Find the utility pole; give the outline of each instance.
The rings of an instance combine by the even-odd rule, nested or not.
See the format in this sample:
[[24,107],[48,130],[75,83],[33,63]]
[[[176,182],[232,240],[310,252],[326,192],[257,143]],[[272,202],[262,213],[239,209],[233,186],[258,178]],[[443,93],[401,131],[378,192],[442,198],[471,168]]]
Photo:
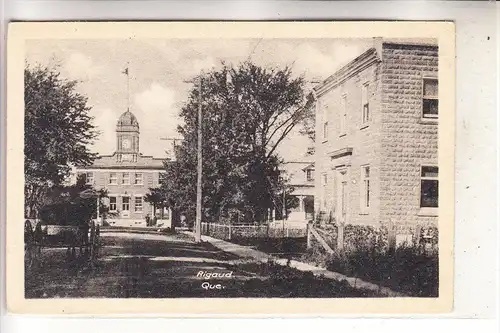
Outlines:
[[197,199],[196,214],[195,237],[195,242],[197,243],[201,242],[201,225],[202,203],[202,75],[200,75],[198,83],[199,94],[198,109],[198,143],[197,156],[198,160],[197,171]]
[[[197,80],[198,88],[198,123],[197,132],[198,136],[197,149],[197,186],[196,209],[196,219],[194,229],[194,234],[195,242],[200,244],[201,240],[201,231],[202,209],[202,147],[202,81],[203,73],[202,71]],[[193,81],[183,81],[189,83],[193,83]]]
[[160,140],[167,141],[172,141],[173,143],[173,156],[175,159],[175,153],[176,143],[177,141],[181,141],[183,139],[178,138],[164,137],[165,138],[160,138]]

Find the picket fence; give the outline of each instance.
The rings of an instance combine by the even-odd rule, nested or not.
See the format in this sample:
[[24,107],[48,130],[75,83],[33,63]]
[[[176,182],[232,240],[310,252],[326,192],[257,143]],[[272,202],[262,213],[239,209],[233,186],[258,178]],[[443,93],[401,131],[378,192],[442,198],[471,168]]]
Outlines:
[[227,240],[234,238],[299,238],[307,236],[307,225],[290,225],[286,223],[258,224],[245,224],[247,225],[240,224],[234,225],[210,223],[202,223],[201,233],[205,235],[220,239]]

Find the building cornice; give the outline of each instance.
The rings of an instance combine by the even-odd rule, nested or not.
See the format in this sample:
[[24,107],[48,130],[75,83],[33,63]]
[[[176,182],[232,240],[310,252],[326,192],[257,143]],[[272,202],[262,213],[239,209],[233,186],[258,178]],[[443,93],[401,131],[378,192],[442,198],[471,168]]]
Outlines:
[[371,48],[366,51],[333,74],[326,79],[320,84],[313,89],[314,94],[316,98],[321,96],[330,90],[334,88],[348,79],[356,75],[367,68],[381,61],[375,48]]

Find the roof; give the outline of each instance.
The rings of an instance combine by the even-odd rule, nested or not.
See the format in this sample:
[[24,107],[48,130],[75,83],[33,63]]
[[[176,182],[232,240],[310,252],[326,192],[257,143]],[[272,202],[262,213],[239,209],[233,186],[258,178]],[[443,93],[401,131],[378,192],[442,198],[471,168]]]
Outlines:
[[332,88],[337,86],[346,80],[374,64],[381,61],[376,48],[371,48],[366,51],[351,61],[346,65],[342,67],[323,81],[315,87],[313,89],[317,96],[320,96]]
[[145,156],[139,153],[137,157],[137,162],[127,161],[121,162],[117,162],[116,153],[112,155],[102,155],[97,157],[94,161],[94,163],[88,166],[77,166],[77,169],[81,170],[88,169],[141,169],[164,170],[164,162],[166,159],[161,158],[157,158],[150,156]]
[[317,96],[321,96],[328,91],[367,68],[382,61],[381,49],[387,45],[397,45],[403,47],[405,46],[410,47],[438,47],[436,39],[392,39],[374,38],[373,46],[349,62],[316,86],[313,89]]
[[119,118],[118,122],[117,123],[117,127],[126,126],[133,126],[139,128],[139,124],[134,114],[128,110],[122,114]]

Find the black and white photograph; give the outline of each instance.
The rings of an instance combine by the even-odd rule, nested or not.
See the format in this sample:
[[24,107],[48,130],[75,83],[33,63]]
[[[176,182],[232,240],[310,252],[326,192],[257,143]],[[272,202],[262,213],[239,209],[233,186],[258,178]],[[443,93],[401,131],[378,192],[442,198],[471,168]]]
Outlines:
[[[99,36],[99,30],[106,31],[111,24],[87,23],[94,26],[86,39],[81,31],[68,29],[60,38],[31,32],[22,41],[22,58],[16,61],[23,99],[17,102],[22,140],[14,140],[22,160],[16,171],[21,175],[14,198],[23,198],[8,226],[9,231],[24,236],[24,244],[17,244],[21,284],[24,300],[149,299],[302,299],[305,306],[315,299],[357,299],[361,302],[376,301],[435,302],[452,297],[453,219],[453,76],[442,75],[453,70],[453,51],[442,48],[453,44],[453,28],[436,22],[429,30],[394,26],[361,33],[352,22],[352,33],[312,33],[320,28],[300,30],[309,23],[282,23],[266,28],[266,23],[201,23],[188,34],[175,35],[176,28],[164,35],[124,29],[123,35]],[[298,32],[272,34],[282,25]],[[163,23],[158,28],[167,31],[176,23]]]

